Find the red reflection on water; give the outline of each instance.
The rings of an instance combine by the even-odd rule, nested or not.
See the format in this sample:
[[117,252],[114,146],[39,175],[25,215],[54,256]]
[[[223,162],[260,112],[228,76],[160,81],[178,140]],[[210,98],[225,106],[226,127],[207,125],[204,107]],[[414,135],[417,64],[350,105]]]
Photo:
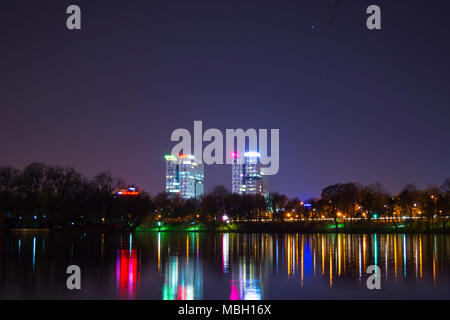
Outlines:
[[119,294],[120,299],[135,299],[136,297],[137,286],[139,283],[140,277],[140,273],[138,269],[138,265],[137,250],[134,249],[130,251],[131,250],[122,249],[119,253],[117,258],[116,265],[116,281],[118,282]]
[[180,285],[178,289],[178,298],[176,299],[181,300],[186,300],[186,288],[184,286]]

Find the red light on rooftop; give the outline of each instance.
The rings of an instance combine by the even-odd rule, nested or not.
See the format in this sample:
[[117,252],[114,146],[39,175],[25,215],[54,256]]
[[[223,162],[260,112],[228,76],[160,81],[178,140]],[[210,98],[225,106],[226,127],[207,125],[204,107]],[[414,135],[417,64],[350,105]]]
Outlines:
[[135,196],[139,195],[139,192],[137,191],[120,191],[119,190],[118,195],[127,196]]

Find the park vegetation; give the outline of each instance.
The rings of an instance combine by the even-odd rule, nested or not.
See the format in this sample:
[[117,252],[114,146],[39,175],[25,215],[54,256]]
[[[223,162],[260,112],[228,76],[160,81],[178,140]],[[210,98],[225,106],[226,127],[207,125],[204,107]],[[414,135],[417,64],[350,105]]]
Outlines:
[[224,220],[236,222],[270,222],[283,223],[299,221],[315,222],[320,221],[329,221],[336,226],[342,221],[349,223],[364,221],[369,224],[381,220],[388,221],[396,227],[405,219],[418,219],[429,229],[432,224],[441,223],[444,230],[450,213],[450,177],[439,186],[431,186],[423,190],[417,189],[414,184],[408,184],[396,194],[390,194],[378,183],[366,186],[351,182],[331,185],[324,188],[319,198],[307,199],[289,198],[285,195],[274,192],[267,195],[242,195],[230,193],[224,186],[217,186],[200,199],[183,199],[177,196],[162,192],[152,196],[136,187],[140,195],[130,196],[120,196],[117,191],[131,186],[124,179],[115,177],[109,172],[102,172],[90,179],[73,168],[47,165],[40,163],[33,163],[21,170],[6,166],[0,167],[0,215],[5,215],[7,223],[10,227],[40,227],[51,228],[108,226],[115,228],[135,228],[144,221],[159,221],[163,223],[202,223],[210,225],[222,224]]

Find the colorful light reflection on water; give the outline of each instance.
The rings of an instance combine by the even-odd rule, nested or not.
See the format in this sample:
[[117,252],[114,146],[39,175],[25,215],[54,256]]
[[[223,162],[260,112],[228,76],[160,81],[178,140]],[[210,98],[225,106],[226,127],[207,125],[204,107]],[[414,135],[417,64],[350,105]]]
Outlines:
[[[443,235],[373,234],[254,234],[228,233],[219,234],[197,233],[147,233],[127,234],[122,236],[37,233],[14,233],[0,240],[0,269],[3,275],[0,279],[0,297],[17,298],[90,298],[186,300],[199,299],[226,299],[235,300],[329,298],[423,298],[432,297],[449,298],[450,237]],[[75,293],[61,291],[54,274],[59,272],[64,275],[65,269],[70,264],[79,264],[83,273],[82,291]],[[368,276],[365,271],[372,264],[380,265],[382,289],[379,293],[367,291],[365,283]]]
[[139,261],[138,250],[133,249],[132,235],[130,234],[128,243],[122,242],[122,247],[126,246],[124,249],[120,249],[117,253],[116,266],[116,280],[119,298],[122,299],[136,299],[137,293],[137,288],[139,287],[140,277],[140,265]]

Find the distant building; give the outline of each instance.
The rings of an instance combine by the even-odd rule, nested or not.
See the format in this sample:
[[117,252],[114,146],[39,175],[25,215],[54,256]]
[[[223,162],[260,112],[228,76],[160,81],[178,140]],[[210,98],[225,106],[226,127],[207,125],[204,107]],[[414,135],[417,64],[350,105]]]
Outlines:
[[258,160],[261,155],[257,152],[245,152],[243,158],[235,152],[232,155],[234,162],[232,165],[232,192],[239,194],[259,194],[266,196],[268,192],[268,185],[267,176],[263,176],[263,170]]
[[179,155],[165,155],[166,163],[166,192],[170,194],[179,195],[182,199],[199,198],[204,194],[204,168],[203,164],[196,164],[194,156],[181,154]]
[[113,192],[116,196],[126,197],[131,196],[136,196],[140,195],[140,192],[135,188],[137,187],[128,187],[127,189],[123,188],[117,189]]

